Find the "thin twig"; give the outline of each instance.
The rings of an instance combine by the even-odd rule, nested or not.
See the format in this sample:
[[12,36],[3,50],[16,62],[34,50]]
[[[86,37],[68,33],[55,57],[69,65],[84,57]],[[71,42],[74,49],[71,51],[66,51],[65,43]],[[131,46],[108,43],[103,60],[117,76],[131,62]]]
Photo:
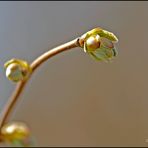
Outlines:
[[69,42],[57,47],[50,50],[45,53],[37,58],[38,59],[34,60],[30,66],[31,66],[32,72],[27,80],[19,82],[16,87],[16,88],[6,104],[1,115],[0,122],[0,129],[1,129],[3,125],[7,122],[8,118],[9,117],[11,112],[15,105],[18,100],[19,97],[23,91],[26,84],[29,79],[34,71],[43,63],[53,56],[58,54],[64,51],[77,47],[79,47],[79,38],[77,38]]

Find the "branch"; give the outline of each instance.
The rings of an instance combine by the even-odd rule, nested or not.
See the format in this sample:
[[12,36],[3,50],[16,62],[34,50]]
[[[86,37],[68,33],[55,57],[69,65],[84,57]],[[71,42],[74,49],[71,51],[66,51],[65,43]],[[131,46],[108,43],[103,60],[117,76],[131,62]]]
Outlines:
[[2,115],[1,113],[0,124],[0,129],[2,128],[5,123],[6,123],[11,112],[15,105],[18,100],[19,97],[23,91],[26,84],[30,77],[33,73],[39,66],[50,58],[64,51],[67,51],[68,50],[79,46],[79,41],[78,43],[79,38],[77,38],[69,42],[57,47],[52,49],[40,56],[36,59],[34,60],[30,66],[32,70],[32,71],[28,79],[25,80],[18,83],[15,90],[14,91],[12,95],[9,99],[6,105],[3,110]]
[[[12,142],[12,138],[15,142],[18,137],[14,135],[18,135],[17,134],[21,136],[20,130],[22,130],[23,135],[25,131],[26,134],[28,130],[23,125],[19,123],[10,123],[10,125],[5,124],[7,121],[19,97],[23,91],[26,84],[32,75],[35,70],[42,64],[50,58],[64,51],[66,51],[76,47],[80,47],[84,49],[84,52],[89,53],[87,54],[99,61],[109,61],[118,55],[117,54],[117,53],[114,43],[118,42],[118,40],[116,36],[112,33],[107,31],[100,28],[95,28],[82,35],[82,36],[62,45],[52,49],[40,56],[36,59],[30,64],[29,64],[25,61],[17,59],[13,59],[5,63],[6,73],[7,78],[15,82],[18,82],[16,88],[12,94],[5,106],[2,112],[0,120],[0,141],[6,140],[6,139]],[[26,129],[24,132],[22,129],[22,126],[24,130],[25,129]],[[11,131],[9,130],[7,129],[11,129]]]

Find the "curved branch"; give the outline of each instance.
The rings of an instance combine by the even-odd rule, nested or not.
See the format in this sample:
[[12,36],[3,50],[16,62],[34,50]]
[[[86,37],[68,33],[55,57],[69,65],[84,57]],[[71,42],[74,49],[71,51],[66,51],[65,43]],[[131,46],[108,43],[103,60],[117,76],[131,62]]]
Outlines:
[[15,105],[18,100],[19,97],[23,91],[24,88],[27,82],[31,76],[32,74],[39,66],[50,58],[62,52],[73,48],[81,46],[79,44],[79,38],[77,38],[69,42],[57,47],[50,50],[45,53],[37,58],[38,59],[34,60],[30,66],[32,70],[32,72],[27,80],[22,81],[17,84],[16,88],[6,104],[6,106],[5,106],[1,115],[0,124],[0,130],[2,127],[6,122],[7,121],[10,114]]

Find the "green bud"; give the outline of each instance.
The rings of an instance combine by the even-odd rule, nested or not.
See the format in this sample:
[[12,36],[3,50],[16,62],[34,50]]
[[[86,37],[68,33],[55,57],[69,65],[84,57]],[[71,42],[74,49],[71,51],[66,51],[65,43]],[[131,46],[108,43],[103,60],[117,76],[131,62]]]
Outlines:
[[114,42],[115,44],[118,40],[116,36],[112,33],[108,31],[104,30],[100,28],[96,28],[82,35],[79,40],[80,47],[84,48],[85,53],[86,52],[94,58],[99,61],[108,61],[112,59],[116,56],[117,56],[117,50],[115,49]]

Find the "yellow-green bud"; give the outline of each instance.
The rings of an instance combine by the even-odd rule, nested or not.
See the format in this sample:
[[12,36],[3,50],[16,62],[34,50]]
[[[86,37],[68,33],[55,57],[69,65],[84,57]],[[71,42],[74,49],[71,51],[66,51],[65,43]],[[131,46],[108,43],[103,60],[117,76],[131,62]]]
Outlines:
[[31,73],[31,69],[29,64],[25,61],[18,59],[11,59],[11,60],[6,62],[4,66],[6,70],[6,77],[10,80],[14,82],[17,82],[27,79],[30,73]]
[[1,129],[1,134],[2,138],[4,141],[13,142],[13,141],[20,140],[20,141],[26,139],[28,136],[29,138],[30,133],[29,129],[25,123],[21,122],[12,122],[5,124]]
[[111,59],[116,56],[117,56],[117,52],[115,48],[114,43],[118,42],[118,40],[116,36],[112,33],[108,31],[104,30],[100,28],[96,28],[82,35],[79,39],[79,43],[80,47],[84,48],[84,51],[91,55],[93,57],[97,60],[102,61],[107,61]]

